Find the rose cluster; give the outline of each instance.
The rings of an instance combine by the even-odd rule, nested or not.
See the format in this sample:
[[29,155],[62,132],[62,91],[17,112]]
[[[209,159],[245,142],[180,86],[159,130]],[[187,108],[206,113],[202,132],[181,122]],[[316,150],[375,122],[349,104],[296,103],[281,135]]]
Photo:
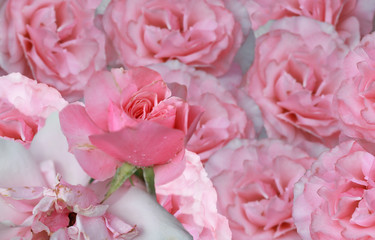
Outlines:
[[0,181],[0,239],[45,240],[123,240],[127,239],[144,240],[226,240],[375,239],[375,209],[375,35],[372,31],[375,12],[375,0],[89,0],[5,0],[0,3]]

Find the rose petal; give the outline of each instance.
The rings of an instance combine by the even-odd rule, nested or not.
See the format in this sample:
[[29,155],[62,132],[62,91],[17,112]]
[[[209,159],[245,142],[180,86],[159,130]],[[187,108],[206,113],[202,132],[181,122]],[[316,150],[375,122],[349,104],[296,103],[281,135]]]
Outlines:
[[137,166],[148,166],[167,163],[172,161],[184,148],[184,133],[181,131],[163,126],[159,124],[147,121],[143,121],[133,128],[128,127],[116,132],[92,135],[89,138],[92,143],[101,150],[122,161],[128,162]]

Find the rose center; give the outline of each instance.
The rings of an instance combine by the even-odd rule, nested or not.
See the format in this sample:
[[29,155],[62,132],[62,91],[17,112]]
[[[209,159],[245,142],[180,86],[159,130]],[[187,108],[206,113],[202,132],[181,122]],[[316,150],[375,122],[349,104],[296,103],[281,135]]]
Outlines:
[[73,226],[75,224],[76,220],[77,213],[73,212],[70,212],[68,215],[69,220],[69,224],[68,227]]

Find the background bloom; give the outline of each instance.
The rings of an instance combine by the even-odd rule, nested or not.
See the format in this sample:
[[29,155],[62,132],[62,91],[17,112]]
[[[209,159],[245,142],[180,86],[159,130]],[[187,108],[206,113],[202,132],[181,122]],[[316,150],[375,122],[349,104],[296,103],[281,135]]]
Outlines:
[[217,75],[222,75],[228,70],[234,57],[242,42],[243,36],[240,24],[235,21],[234,17],[221,0],[194,0],[190,1],[182,0],[177,1],[165,0],[152,1],[148,0],[112,0],[106,8],[103,19],[103,25],[107,34],[118,54],[121,63],[128,67],[143,66],[156,63],[164,62],[170,59],[177,59],[186,64],[195,66],[199,69]]
[[374,156],[366,151],[357,143],[353,141],[347,141],[339,145],[328,152],[322,154],[307,173],[295,186],[295,199],[293,209],[293,215],[298,232],[303,239],[371,239],[375,237],[373,230],[375,221],[372,213],[375,208],[373,199],[375,195],[374,186]]
[[369,151],[373,152],[372,148],[375,142],[374,99],[373,96],[375,92],[374,85],[375,69],[374,71],[375,61],[375,46],[374,42],[375,38],[375,34],[371,34],[364,37],[358,46],[347,55],[344,66],[346,79],[342,83],[335,95],[334,102],[334,110],[337,115],[342,133],[351,138],[356,139],[362,143]]
[[104,34],[94,27],[94,16],[98,1],[62,0],[53,1],[45,0],[36,1],[18,0],[2,1],[0,12],[0,29],[3,34],[0,38],[0,67],[7,72],[20,72],[29,77],[54,87],[60,91],[63,96],[70,100],[77,100],[81,98],[85,85],[94,72],[105,67],[105,56],[104,47],[105,39]]
[[18,73],[14,73],[0,77],[0,137],[14,139],[26,145],[30,143],[34,136],[44,124],[45,120],[52,112],[60,110],[67,105],[67,102],[63,99],[58,91],[44,84],[38,83]]
[[[342,66],[347,49],[332,27],[327,24],[303,17],[293,17],[279,20],[274,23],[268,33],[258,38],[255,53],[255,60],[246,77],[247,83],[247,90],[261,109],[266,130],[269,137],[287,139],[287,141],[302,146],[306,141],[322,143],[328,146],[333,146],[338,143],[339,129],[337,120],[332,111],[332,99],[334,93],[344,78]],[[305,146],[307,150],[312,146]]]
[[233,239],[239,240],[256,239],[300,239],[296,231],[292,217],[293,195],[293,186],[310,166],[313,160],[308,154],[298,148],[286,144],[279,140],[266,139],[259,141],[240,140],[236,139],[231,142],[225,147],[214,154],[208,161],[205,166],[209,176],[213,183],[218,195],[218,208],[219,212],[228,218],[230,227],[233,235]]
[[[176,219],[180,221],[186,230],[197,240],[222,240],[231,239],[231,232],[226,218],[217,212],[216,204],[217,200],[217,195],[212,183],[208,177],[199,158],[195,153],[187,151],[185,155],[186,161],[186,167],[183,173],[177,178],[172,181],[165,184],[156,184],[156,192],[158,201],[169,213],[173,214]],[[156,174],[155,181],[158,182],[160,175]]]
[[284,17],[299,16],[305,16],[320,21],[328,23],[333,25],[340,36],[347,44],[351,45],[355,44],[359,41],[360,37],[372,31],[372,23],[375,10],[375,6],[372,0],[355,0],[351,1],[341,0],[320,0],[316,1],[296,0],[282,0],[277,2],[270,0],[250,0],[248,1],[244,1],[247,6],[253,29],[256,29],[265,24],[270,20],[280,19]]

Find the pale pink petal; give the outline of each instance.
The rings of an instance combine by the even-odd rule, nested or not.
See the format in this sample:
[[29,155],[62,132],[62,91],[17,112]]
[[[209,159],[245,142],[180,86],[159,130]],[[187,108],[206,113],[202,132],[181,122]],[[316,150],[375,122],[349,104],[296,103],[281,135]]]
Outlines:
[[178,219],[189,233],[196,239],[231,239],[231,232],[228,224],[228,220],[217,212],[216,204],[217,198],[216,192],[203,167],[198,156],[192,152],[186,151],[185,157],[186,161],[186,167],[183,173],[177,178],[172,181],[163,184],[159,179],[165,177],[155,170],[156,193],[159,203]]
[[76,225],[79,230],[84,237],[91,239],[111,239],[111,237],[107,228],[105,222],[103,218],[91,218],[83,216],[78,215],[76,218]]

